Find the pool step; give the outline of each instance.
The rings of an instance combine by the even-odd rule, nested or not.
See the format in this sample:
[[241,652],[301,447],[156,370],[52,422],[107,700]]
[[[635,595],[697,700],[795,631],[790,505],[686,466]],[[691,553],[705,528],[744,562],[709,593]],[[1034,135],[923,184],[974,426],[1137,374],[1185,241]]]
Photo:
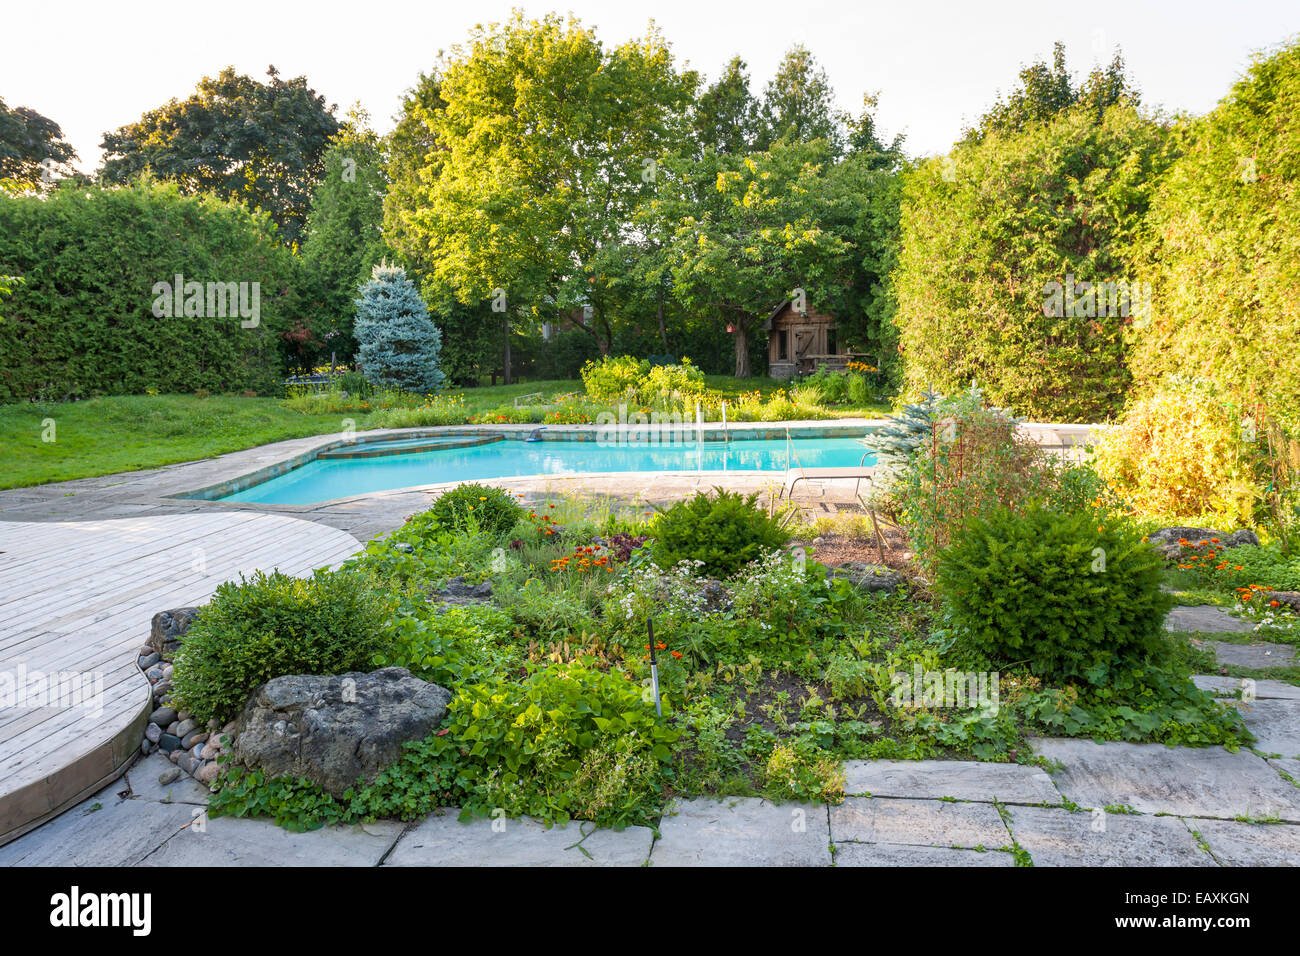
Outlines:
[[458,437],[439,437],[419,439],[390,440],[357,444],[335,448],[320,452],[316,457],[323,460],[338,459],[354,459],[409,454],[432,451],[465,448],[503,441],[505,436],[495,435],[462,438]]

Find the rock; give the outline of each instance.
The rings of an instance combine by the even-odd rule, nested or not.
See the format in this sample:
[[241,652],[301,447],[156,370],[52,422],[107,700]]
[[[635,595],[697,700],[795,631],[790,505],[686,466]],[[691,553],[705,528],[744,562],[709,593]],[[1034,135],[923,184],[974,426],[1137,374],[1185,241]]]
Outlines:
[[214,740],[209,739],[205,744],[200,753],[200,758],[204,760],[212,760],[221,754],[221,748]]
[[167,707],[161,707],[154,711],[150,717],[150,722],[165,728],[176,720],[176,711]]
[[404,742],[425,738],[443,719],[452,694],[444,688],[415,678],[405,668],[385,668],[369,673],[354,673],[338,676],[293,675],[274,678],[252,693],[238,722],[236,739],[231,751],[233,761],[253,769],[262,769],[268,777],[289,776],[310,779],[338,798],[361,779],[369,780],[400,757]]
[[161,749],[165,752],[171,753],[180,749],[181,740],[173,734],[167,733],[162,733],[158,742]]
[[180,727],[180,721],[174,719],[166,728],[166,732],[175,736],[180,737],[179,729]]
[[871,593],[893,591],[902,586],[906,582],[903,575],[886,567],[860,562],[844,562],[831,571],[829,576],[845,578],[856,587]]
[[1186,552],[1178,542],[1180,538],[1194,544],[1216,538],[1220,539],[1219,544],[1225,548],[1247,545],[1259,546],[1259,539],[1253,531],[1242,529],[1229,533],[1212,529],[1188,527],[1171,527],[1159,529],[1148,535],[1147,541],[1169,561],[1174,562],[1182,558]]
[[161,659],[161,655],[155,651],[138,659],[138,665],[143,670],[147,670],[155,664]]
[[162,669],[156,665],[149,667],[146,671],[146,676],[152,684],[156,684],[162,680],[163,676]]
[[1300,614],[1300,592],[1294,591],[1270,591],[1263,594],[1262,602],[1265,607],[1269,606],[1271,601],[1277,601],[1280,607],[1287,607]]
[[178,764],[181,770],[188,774],[192,775],[198,764],[195,758],[191,755],[187,753],[182,753],[178,760]]
[[180,757],[183,752],[178,749],[169,752],[165,752],[168,759],[174,764],[178,763]]
[[461,575],[448,580],[444,588],[440,591],[428,591],[428,597],[433,601],[450,604],[463,605],[483,603],[491,600],[493,592],[491,583],[488,579],[477,585],[468,585]]
[[154,685],[154,692],[156,696],[160,697],[168,695],[172,691],[173,686],[170,680],[165,677],[158,684]]
[[162,734],[162,728],[155,723],[149,723],[146,728],[144,734],[145,738],[151,743],[158,743]]
[[170,680],[174,672],[174,665],[170,663],[164,663],[162,666],[162,670],[164,679]]
[[210,761],[203,764],[197,771],[194,776],[200,782],[206,784],[211,784],[219,774],[221,769],[220,765],[213,761]]
[[141,741],[140,749],[142,756],[148,756],[152,748],[152,744],[146,740]]
[[177,766],[163,771],[158,778],[159,785],[166,786],[174,782],[180,778],[182,772]]
[[215,718],[210,718],[206,725],[206,729],[210,732],[215,732],[221,728],[221,723]]
[[205,744],[209,737],[208,732],[196,730],[185,736],[182,740],[182,748],[188,750],[193,750],[196,745]]
[[193,732],[197,729],[197,722],[187,716],[179,719],[178,725],[174,733],[178,736],[183,738]]
[[189,628],[198,612],[198,608],[188,607],[159,612],[152,617],[151,627],[150,646],[151,650],[160,654],[173,647],[177,646]]

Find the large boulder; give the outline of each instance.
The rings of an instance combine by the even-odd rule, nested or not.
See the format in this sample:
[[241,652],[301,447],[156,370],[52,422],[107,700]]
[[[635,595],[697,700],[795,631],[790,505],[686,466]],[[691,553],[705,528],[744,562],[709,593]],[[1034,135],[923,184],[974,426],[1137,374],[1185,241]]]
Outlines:
[[172,652],[178,647],[200,609],[193,607],[186,607],[158,612],[152,618],[150,639],[149,643],[153,650],[160,655]]
[[1260,542],[1256,534],[1248,529],[1241,529],[1228,533],[1212,529],[1189,527],[1171,527],[1158,529],[1148,535],[1148,542],[1171,563],[1182,559],[1184,555],[1183,547],[1178,543],[1182,539],[1192,544],[1217,538],[1221,546],[1227,548],[1248,545],[1258,546]]
[[289,776],[308,778],[338,798],[360,780],[369,781],[400,757],[404,743],[427,737],[445,717],[451,697],[449,690],[416,678],[403,668],[391,667],[368,673],[350,673],[338,676],[291,675],[275,678],[255,690],[245,705],[236,730],[232,761],[252,769],[261,769],[268,777]]

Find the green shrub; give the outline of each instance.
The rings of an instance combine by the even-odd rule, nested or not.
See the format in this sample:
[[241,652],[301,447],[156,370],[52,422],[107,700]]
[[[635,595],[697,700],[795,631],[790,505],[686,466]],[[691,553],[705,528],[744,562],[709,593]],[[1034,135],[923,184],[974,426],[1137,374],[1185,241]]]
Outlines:
[[1080,679],[1094,685],[1101,684],[1118,660],[1160,656],[1166,647],[1162,623],[1173,601],[1160,590],[1164,560],[1131,529],[1114,521],[1102,524],[1089,512],[1059,515],[1035,504],[1022,512],[1000,509],[973,521],[942,554],[938,566],[937,589],[947,606],[958,644],[996,666],[1025,663],[1033,674],[1048,680]]
[[322,571],[307,579],[258,571],[249,579],[221,584],[210,603],[201,609],[175,658],[175,698],[202,723],[213,717],[224,722],[237,715],[251,691],[274,677],[295,674],[327,675],[370,670],[372,657],[382,644],[388,612],[386,603],[368,589],[361,575]]
[[722,577],[728,576],[750,562],[784,546],[790,538],[778,518],[756,507],[757,493],[745,495],[716,487],[714,496],[701,492],[666,509],[660,509],[653,528],[654,541],[652,552],[660,567],[669,567],[681,561],[699,562],[699,573]]
[[[44,393],[56,398],[144,393],[149,387],[166,394],[189,394],[202,387],[214,394],[252,390],[262,394],[278,393],[283,376],[283,334],[301,311],[300,267],[267,215],[209,196],[183,196],[175,186],[146,183],[112,190],[69,183],[46,196],[0,196],[0,273],[19,273],[0,324],[0,402],[27,400]],[[245,319],[232,302],[207,283],[246,283]],[[179,273],[187,290],[178,316],[169,289]],[[257,288],[258,321],[252,325],[253,289]],[[205,317],[193,314],[201,298]]]
[[500,807],[510,815],[528,814],[546,820],[589,819],[606,826],[645,822],[661,808],[662,767],[672,759],[669,746],[678,735],[661,724],[641,685],[618,672],[604,672],[581,662],[537,668],[521,681],[514,676],[464,688],[449,708],[450,714],[443,726],[448,747],[460,749],[458,781],[465,789],[464,809],[484,814]]
[[581,368],[581,375],[588,396],[596,402],[612,403],[633,397],[651,371],[650,363],[638,360],[631,356],[625,355],[617,357],[604,356],[600,362],[589,361]]
[[513,623],[509,615],[490,605],[450,606],[418,616],[402,613],[394,623],[389,644],[374,658],[374,667],[402,666],[420,678],[452,689],[463,683],[481,681],[520,664],[520,654],[507,641]]
[[845,778],[840,759],[816,746],[804,737],[777,744],[772,751],[765,768],[768,794],[779,801],[814,801],[837,804],[844,800]]
[[431,515],[443,527],[456,530],[475,528],[489,534],[502,534],[512,529],[522,515],[522,511],[513,495],[501,489],[474,483],[460,485],[439,497],[430,510]]

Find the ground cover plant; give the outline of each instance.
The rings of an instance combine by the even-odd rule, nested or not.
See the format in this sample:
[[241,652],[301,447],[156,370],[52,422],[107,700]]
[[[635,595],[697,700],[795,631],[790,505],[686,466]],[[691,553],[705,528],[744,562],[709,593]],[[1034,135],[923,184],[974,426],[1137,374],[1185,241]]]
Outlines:
[[[450,715],[436,734],[408,745],[404,756],[373,781],[361,781],[345,799],[336,799],[308,784],[226,766],[212,799],[213,813],[269,814],[290,828],[387,816],[409,819],[451,805],[472,816],[501,808],[554,822],[577,817],[615,826],[653,822],[673,795],[764,795],[772,799],[839,800],[844,792],[840,763],[849,758],[1033,760],[1026,738],[1034,734],[1235,747],[1249,739],[1237,713],[1191,685],[1189,675],[1207,666],[1201,651],[1151,625],[1163,605],[1149,547],[1125,524],[1100,532],[1088,508],[1060,521],[1028,508],[1005,518],[1026,553],[1042,534],[1062,545],[1056,569],[1044,571],[1043,586],[1061,591],[1003,596],[1001,611],[1025,623],[1046,605],[1061,610],[1054,625],[1021,625],[1021,646],[994,645],[944,587],[999,589],[997,578],[1020,566],[1012,548],[1002,571],[980,569],[974,555],[1000,533],[997,522],[952,544],[956,564],[933,592],[917,580],[893,591],[871,592],[819,563],[811,539],[827,529],[796,524],[772,535],[773,516],[755,500],[715,493],[684,503],[675,514],[719,507],[760,546],[746,563],[706,567],[691,549],[709,547],[708,534],[693,543],[673,512],[616,502],[557,499],[523,503],[512,524],[468,521],[449,527],[435,511],[423,512],[336,571],[367,583],[389,602],[371,666],[402,666],[453,691]],[[444,603],[441,590],[452,577],[491,584],[491,599],[468,606]],[[1064,608],[1089,605],[1101,620],[1085,627],[1094,641],[1072,644],[1065,634]],[[658,715],[650,689],[648,628],[652,621],[662,697]],[[1090,579],[1097,546],[1106,548],[1110,580]],[[979,696],[974,681],[980,672],[998,673],[1001,683]],[[971,694],[957,707],[940,693],[968,683]],[[1135,625],[1126,646],[1111,648],[1125,620]],[[1122,598],[1113,615],[1096,602]],[[458,499],[467,507],[482,496],[467,492]]]

